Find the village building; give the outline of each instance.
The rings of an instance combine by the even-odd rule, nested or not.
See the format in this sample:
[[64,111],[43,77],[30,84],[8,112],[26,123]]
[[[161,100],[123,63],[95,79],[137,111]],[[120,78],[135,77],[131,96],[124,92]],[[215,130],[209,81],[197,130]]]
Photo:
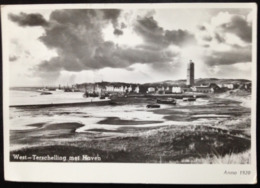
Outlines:
[[224,87],[230,89],[234,89],[234,84],[224,84]]
[[172,87],[167,86],[165,89],[165,94],[171,94],[172,92]]
[[172,89],[172,93],[182,93],[182,88],[179,86],[173,86]]
[[239,90],[240,89],[248,91],[251,91],[252,84],[250,83],[252,82],[248,82],[246,83],[242,84],[239,86]]
[[128,87],[126,85],[124,88],[124,92],[125,94],[128,90]]
[[108,93],[124,93],[125,91],[124,86],[117,86],[109,85],[105,87],[105,91]]
[[234,89],[235,87],[235,85],[231,83],[227,83],[223,84],[219,84],[217,85],[221,88]]
[[244,84],[244,88],[247,90],[248,90],[252,91],[251,90],[252,85],[251,82],[246,83]]
[[211,87],[204,85],[200,85],[202,86],[196,86],[192,87],[192,89],[194,92],[205,93],[210,93],[214,92],[214,88],[213,90]]
[[214,93],[219,93],[224,91],[226,91],[222,89],[224,88],[220,88],[217,84],[213,83],[212,83],[210,84],[209,85],[209,86],[212,90]]
[[133,89],[131,85],[130,85],[127,90],[128,90],[129,93],[132,92]]
[[162,87],[157,87],[156,89],[156,93],[161,94],[165,94],[165,90],[164,86],[160,86]]
[[223,84],[223,87],[230,89],[234,89],[234,84],[229,83],[227,84]]
[[134,90],[135,93],[139,93],[140,91],[140,90],[139,86],[136,86]]
[[150,87],[147,89],[147,93],[155,93],[155,88],[154,87]]
[[180,86],[181,88],[181,92],[183,93],[188,92],[192,92],[192,88],[186,85],[182,85]]
[[114,88],[114,92],[121,93],[125,92],[124,91],[124,87],[122,86],[115,86]]
[[114,90],[114,86],[110,85],[106,86],[105,87],[105,91],[109,93],[109,92],[113,92]]

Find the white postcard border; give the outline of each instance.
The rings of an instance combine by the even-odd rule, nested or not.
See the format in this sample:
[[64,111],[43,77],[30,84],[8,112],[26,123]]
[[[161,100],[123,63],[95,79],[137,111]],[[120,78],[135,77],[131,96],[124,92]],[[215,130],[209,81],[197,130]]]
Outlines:
[[[75,4],[71,5],[67,4],[61,5],[6,5],[1,7],[2,19],[3,71],[3,80],[4,130],[4,169],[5,179],[11,181],[38,182],[66,182],[99,183],[150,183],[167,184],[171,183],[180,184],[200,184],[204,183],[209,184],[236,184],[247,183],[252,184],[256,183],[256,93],[256,39],[257,5],[253,3],[220,3],[216,4],[210,3],[177,3],[175,4]],[[9,83],[8,49],[7,15],[7,13],[13,9],[48,9],[52,9],[71,8],[124,8],[131,9],[129,8],[147,9],[154,8],[158,9],[171,8],[249,8],[253,9],[253,23],[252,74],[252,116],[251,137],[252,146],[251,144],[252,157],[251,164],[247,165],[199,164],[155,164],[133,163],[66,163],[10,162],[9,159]],[[248,176],[236,175],[225,175],[224,170],[233,171],[249,171],[252,173]]]

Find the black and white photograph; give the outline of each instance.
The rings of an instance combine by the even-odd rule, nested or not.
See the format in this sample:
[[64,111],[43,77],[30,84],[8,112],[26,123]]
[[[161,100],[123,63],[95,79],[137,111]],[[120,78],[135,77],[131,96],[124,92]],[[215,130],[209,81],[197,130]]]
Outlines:
[[188,166],[195,166],[242,165],[245,169],[221,171],[221,175],[241,177],[251,176],[255,171],[244,170],[255,165],[256,127],[255,123],[256,87],[256,4],[225,4],[204,6],[208,4],[184,5],[167,4],[158,6],[144,5],[76,6],[10,5],[2,8],[3,67],[4,81],[5,125],[5,160],[9,165],[29,164],[36,167],[40,164],[130,164],[141,165],[146,164]]

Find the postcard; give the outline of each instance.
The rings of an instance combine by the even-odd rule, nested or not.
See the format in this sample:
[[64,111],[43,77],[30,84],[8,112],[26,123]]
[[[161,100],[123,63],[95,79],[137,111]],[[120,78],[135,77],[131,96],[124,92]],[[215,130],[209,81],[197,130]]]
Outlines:
[[5,179],[9,181],[38,182],[111,183],[188,184],[257,184],[256,161],[256,52],[257,5],[253,3],[153,3],[151,4],[71,4],[5,5],[1,7],[3,60],[4,132],[4,169]]

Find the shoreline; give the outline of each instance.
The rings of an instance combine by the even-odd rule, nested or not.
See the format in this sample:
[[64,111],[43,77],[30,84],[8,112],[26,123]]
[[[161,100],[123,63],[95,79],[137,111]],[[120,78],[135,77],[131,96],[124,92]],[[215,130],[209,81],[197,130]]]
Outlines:
[[13,108],[26,108],[26,107],[30,108],[33,107],[31,108],[44,107],[48,107],[65,106],[86,105],[102,105],[109,104],[109,101],[111,100],[105,99],[103,100],[86,101],[84,102],[72,102],[58,103],[42,104],[29,104],[13,105],[8,106],[11,108],[15,107]]

